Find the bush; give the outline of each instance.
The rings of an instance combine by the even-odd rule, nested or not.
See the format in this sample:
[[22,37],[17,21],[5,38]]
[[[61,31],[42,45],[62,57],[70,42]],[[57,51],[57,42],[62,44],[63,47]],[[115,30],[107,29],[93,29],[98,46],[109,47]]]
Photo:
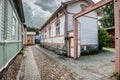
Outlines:
[[98,32],[98,36],[99,44],[99,50],[102,50],[102,48],[109,45],[112,40],[112,36],[108,34],[106,30],[104,28],[100,28]]
[[120,80],[120,75],[117,73],[113,73],[111,76],[111,78],[115,78],[116,80]]

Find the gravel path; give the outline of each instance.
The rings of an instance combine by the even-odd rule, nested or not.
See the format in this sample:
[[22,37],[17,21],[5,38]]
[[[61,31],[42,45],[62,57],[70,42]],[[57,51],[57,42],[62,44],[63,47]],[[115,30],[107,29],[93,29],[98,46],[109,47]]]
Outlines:
[[41,77],[41,80],[83,80],[80,76],[75,73],[71,73],[71,71],[64,65],[60,63],[53,58],[44,53],[39,47],[35,46],[33,47],[32,48],[32,49],[34,53],[33,53],[38,66]]
[[26,46],[24,55],[25,57],[21,65],[18,76],[17,80],[41,80],[38,70],[35,59],[34,58],[33,53],[31,47],[31,46],[28,47],[27,48]]
[[81,56],[79,59],[75,60],[71,58],[65,57],[61,57],[50,51],[45,49],[38,46],[27,46],[25,53],[25,58],[21,66],[22,67],[21,69],[22,77],[18,79],[23,80],[57,80],[112,80],[108,78],[110,77],[110,76],[114,71],[114,62],[111,62],[111,60],[114,60],[114,52],[108,51],[100,53],[95,55]]
[[[61,58],[59,56],[52,52],[37,46],[34,46],[34,48],[38,50],[38,54],[39,52],[43,52],[41,53],[50,57],[48,58],[51,58],[62,64],[68,68],[68,69],[72,71],[72,73],[78,74],[81,79],[86,80],[111,80],[109,79],[110,75],[114,72],[114,63],[110,61],[113,60],[114,60],[114,52],[108,51],[105,52],[105,51],[95,55],[82,56],[77,60],[76,60],[69,58],[65,57]],[[36,51],[35,49],[34,51]]]

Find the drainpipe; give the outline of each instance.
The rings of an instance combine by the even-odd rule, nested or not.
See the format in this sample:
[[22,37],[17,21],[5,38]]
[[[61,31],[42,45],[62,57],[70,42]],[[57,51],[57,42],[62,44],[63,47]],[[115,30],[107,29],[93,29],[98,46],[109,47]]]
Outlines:
[[4,15],[5,13],[4,18],[4,33],[3,37],[4,43],[3,42],[4,48],[3,47],[4,50],[3,57],[4,59],[4,63],[3,61],[4,65],[5,65],[7,61],[7,40],[6,42],[7,38],[7,27],[8,19],[7,21],[8,13],[7,15],[8,11],[8,0],[5,0],[4,3],[5,10],[4,11]]
[[68,54],[67,43],[67,36],[68,38],[67,31],[68,26],[67,19],[68,17],[67,16],[66,7],[65,9],[65,5],[62,1],[61,5],[65,15],[65,16],[64,29],[65,38],[64,42],[65,42],[64,50],[66,50]]

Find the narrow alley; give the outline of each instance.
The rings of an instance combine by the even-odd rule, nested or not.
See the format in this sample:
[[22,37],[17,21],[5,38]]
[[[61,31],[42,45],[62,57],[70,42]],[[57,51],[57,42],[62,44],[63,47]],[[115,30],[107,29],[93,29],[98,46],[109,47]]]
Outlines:
[[[114,70],[114,63],[110,61],[114,59],[113,55],[115,54],[111,51],[112,52],[107,52],[95,55],[90,56],[84,56],[80,58],[82,59],[74,60],[70,58],[64,57],[60,58],[58,54],[57,56],[56,54],[52,52],[42,48],[36,45],[37,46],[30,46],[26,47],[25,52],[25,58],[22,64],[21,68],[19,72],[19,76],[18,80],[20,79],[21,80],[55,80],[112,80],[108,78]],[[105,55],[107,56],[104,56]]]

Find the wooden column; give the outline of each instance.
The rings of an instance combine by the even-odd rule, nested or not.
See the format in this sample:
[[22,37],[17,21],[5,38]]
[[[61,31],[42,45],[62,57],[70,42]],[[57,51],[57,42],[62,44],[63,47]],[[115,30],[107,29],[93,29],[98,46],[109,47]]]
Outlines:
[[120,73],[120,0],[114,0],[114,9],[115,23],[115,70],[119,75]]
[[74,57],[75,59],[78,58],[77,54],[78,56],[78,23],[77,19],[74,18],[73,20],[74,28]]

